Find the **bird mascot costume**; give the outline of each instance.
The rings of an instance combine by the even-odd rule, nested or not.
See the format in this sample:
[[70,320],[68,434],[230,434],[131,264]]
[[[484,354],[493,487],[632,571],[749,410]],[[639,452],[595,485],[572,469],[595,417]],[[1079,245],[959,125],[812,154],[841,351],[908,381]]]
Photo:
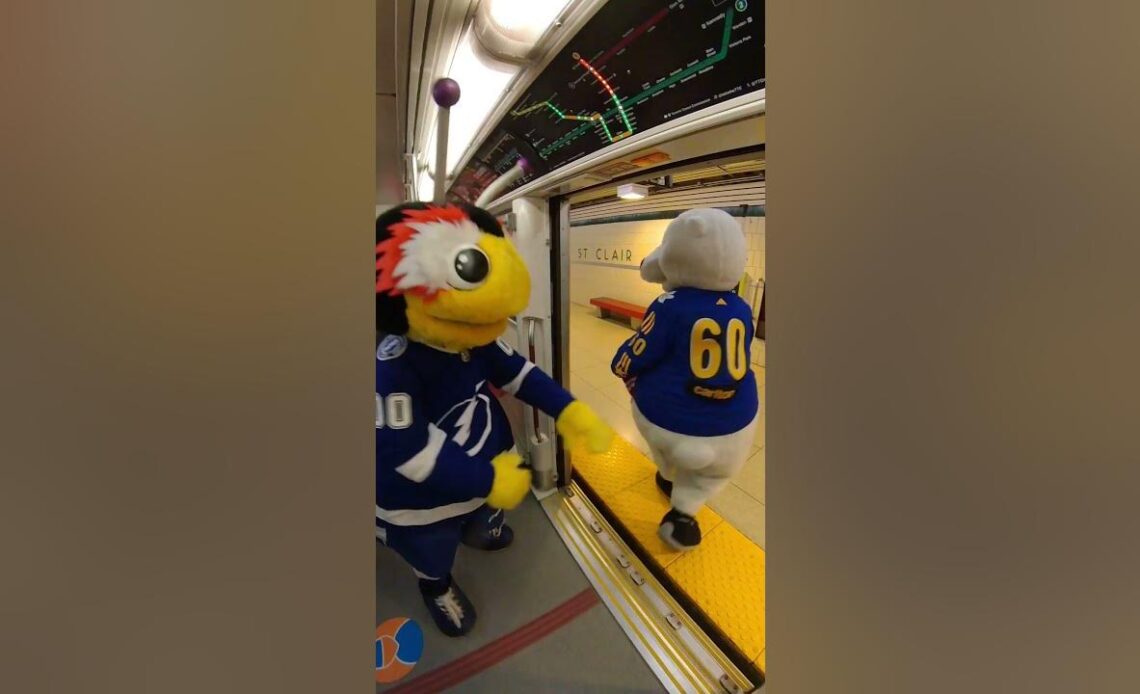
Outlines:
[[[384,212],[376,221],[376,315],[378,339],[376,358],[376,528],[378,540],[399,554],[414,569],[425,604],[439,629],[449,637],[467,634],[475,625],[476,611],[451,574],[459,544],[490,552],[508,547],[514,534],[504,521],[504,511],[518,506],[531,488],[531,474],[515,451],[510,424],[491,387],[510,393],[555,419],[557,430],[568,443],[601,453],[608,448],[614,433],[598,416],[500,338],[510,317],[525,309],[530,299],[530,280],[525,264],[494,216],[474,205],[444,204],[441,184],[436,182],[436,204],[407,203]],[[433,93],[441,107],[441,143],[446,143],[446,109],[458,101],[458,87],[452,80],[440,80]]]
[[667,226],[661,245],[646,257],[639,270],[644,281],[662,284],[666,291],[651,304],[637,333],[619,348],[610,366],[632,394],[632,415],[657,464],[656,484],[671,498],[671,508],[658,525],[661,539],[676,550],[690,550],[700,543],[701,533],[695,517],[699,509],[738,472],[749,454],[758,417],[759,401],[755,377],[750,367],[750,349],[754,331],[750,306],[733,291],[744,271],[746,252],[744,236],[737,222],[723,210],[693,209],[682,214]]

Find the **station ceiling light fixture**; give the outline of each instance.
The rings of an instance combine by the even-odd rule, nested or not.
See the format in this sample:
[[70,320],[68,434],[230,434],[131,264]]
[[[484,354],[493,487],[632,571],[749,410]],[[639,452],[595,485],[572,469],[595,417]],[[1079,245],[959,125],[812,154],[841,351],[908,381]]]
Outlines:
[[638,200],[643,199],[649,195],[649,186],[633,183],[629,184],[620,185],[617,190],[618,197],[625,200]]

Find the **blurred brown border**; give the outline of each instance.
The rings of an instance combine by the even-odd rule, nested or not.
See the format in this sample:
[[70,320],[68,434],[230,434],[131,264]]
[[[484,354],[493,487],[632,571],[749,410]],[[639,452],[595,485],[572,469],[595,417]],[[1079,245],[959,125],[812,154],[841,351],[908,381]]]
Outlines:
[[374,574],[371,362],[373,349],[370,239],[374,210],[374,3],[256,2],[17,2],[5,4],[0,26],[0,215],[1,345],[0,480],[0,679],[8,692],[372,692]]
[[1138,393],[1140,246],[1135,207],[1140,155],[1140,4],[1119,2],[797,2],[768,2],[768,419],[768,688],[775,692],[1136,692],[1135,658],[1140,649]]
[[[25,2],[6,4],[1,36],[0,322],[3,326],[0,670],[7,690],[108,692],[351,691],[371,689],[372,575],[371,504],[369,227],[373,210],[373,4],[261,3]],[[769,685],[779,692],[1131,691],[1140,638],[1136,420],[1140,238],[1133,222],[1140,108],[1136,5],[1127,3],[820,3],[804,0],[769,7],[769,496]]]

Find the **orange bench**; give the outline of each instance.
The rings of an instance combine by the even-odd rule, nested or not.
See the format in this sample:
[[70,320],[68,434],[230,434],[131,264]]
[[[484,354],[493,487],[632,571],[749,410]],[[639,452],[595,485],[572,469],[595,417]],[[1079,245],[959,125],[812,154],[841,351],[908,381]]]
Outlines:
[[590,299],[590,304],[598,308],[603,318],[614,316],[621,316],[630,319],[631,325],[634,329],[639,328],[647,307],[640,306],[627,302],[607,297],[597,297]]

